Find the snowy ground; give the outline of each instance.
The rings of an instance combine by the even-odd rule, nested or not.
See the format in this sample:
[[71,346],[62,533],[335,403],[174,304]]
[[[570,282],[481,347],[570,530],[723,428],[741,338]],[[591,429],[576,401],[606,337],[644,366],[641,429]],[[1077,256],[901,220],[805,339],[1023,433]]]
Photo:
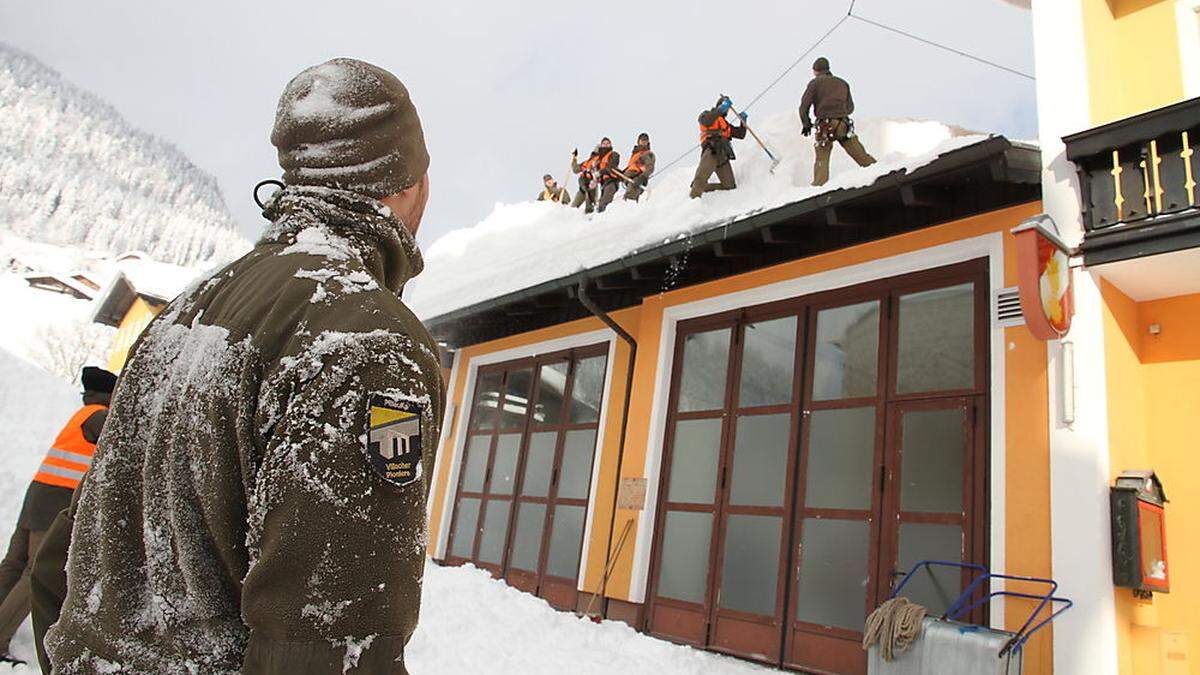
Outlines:
[[527,675],[570,673],[582,675],[606,673],[635,674],[767,673],[776,671],[750,663],[648,637],[617,621],[608,621],[598,624],[553,609],[540,599],[514,589],[473,567],[442,567],[430,564],[426,570],[420,624],[406,652],[406,662],[413,673],[477,673]]

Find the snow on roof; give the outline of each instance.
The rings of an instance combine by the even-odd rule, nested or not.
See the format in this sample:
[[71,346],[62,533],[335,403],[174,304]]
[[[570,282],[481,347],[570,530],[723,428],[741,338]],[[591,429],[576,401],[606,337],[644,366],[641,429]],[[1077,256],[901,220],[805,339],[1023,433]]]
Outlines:
[[[864,186],[893,171],[918,169],[947,152],[984,141],[990,137],[935,121],[900,119],[868,119],[856,122],[856,132],[879,163],[860,169],[839,147],[834,149],[829,183],[812,188],[813,140],[802,136],[796,113],[784,113],[749,121],[782,162],[772,175],[769,160],[751,137],[733,143],[738,158],[733,165],[739,188],[733,191],[709,193],[697,200],[689,199],[689,188],[698,155],[691,156],[689,165],[675,167],[651,179],[649,195],[638,204],[617,199],[603,214],[584,215],[584,211],[546,202],[498,203],[492,213],[479,224],[449,232],[430,245],[425,253],[425,270],[405,288],[405,302],[424,320],[612,261],[647,248],[721,226],[759,212],[802,200],[827,191]],[[578,188],[573,176],[568,185],[573,192]],[[659,155],[660,165],[673,158]]]

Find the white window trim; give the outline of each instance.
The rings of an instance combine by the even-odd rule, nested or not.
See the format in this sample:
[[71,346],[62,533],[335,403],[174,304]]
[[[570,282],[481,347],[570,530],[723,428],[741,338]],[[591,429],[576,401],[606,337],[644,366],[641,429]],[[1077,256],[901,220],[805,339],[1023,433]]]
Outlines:
[[[589,552],[594,510],[599,488],[598,479],[603,452],[615,358],[616,334],[609,328],[597,330],[479,355],[462,364],[462,352],[457,351],[450,381],[456,381],[459,365],[469,368],[462,396],[456,403],[462,411],[454,422],[454,447],[452,456],[447,458],[445,443],[450,434],[443,432],[438,454],[437,466],[444,458],[451,462],[438,530],[438,539],[434,557],[441,560],[446,557],[452,515],[467,435],[466,430],[479,369],[483,366],[607,342],[606,371],[597,431],[596,441],[580,559],[580,569],[577,573],[577,589],[583,590],[584,578]],[[435,477],[439,473],[435,465]]]
[[1200,96],[1200,0],[1177,0],[1176,7],[1177,28],[1184,95],[1186,99]]
[[[1001,233],[996,232],[881,259],[786,280],[763,286],[666,308],[663,313],[644,471],[647,481],[646,506],[639,516],[637,540],[635,544],[629,601],[645,603],[658,498],[670,380],[678,322],[778,300],[784,300],[984,257],[989,262],[989,333],[991,386],[990,391],[990,497],[988,517],[990,569],[1005,572],[1005,348],[1004,327],[996,321],[996,291],[1004,287],[1003,241]],[[1004,602],[997,598],[990,605],[990,621],[993,627],[1002,628],[1004,624]],[[996,581],[993,588],[1001,588],[1002,584]]]

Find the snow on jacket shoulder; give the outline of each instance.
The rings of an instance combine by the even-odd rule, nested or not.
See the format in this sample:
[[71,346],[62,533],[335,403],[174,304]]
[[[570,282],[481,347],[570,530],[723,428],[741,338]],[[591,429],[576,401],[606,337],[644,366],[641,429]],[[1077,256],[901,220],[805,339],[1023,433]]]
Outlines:
[[423,266],[415,242],[380,203],[354,194],[319,188],[288,188],[270,202],[266,214],[275,222],[252,252],[174,300],[144,332],[123,373],[91,472],[74,507],[75,525],[68,568],[70,582],[60,621],[46,634],[47,649],[57,672],[404,673],[403,650],[417,623],[426,536],[424,503],[445,400],[435,346],[425,329],[397,297],[404,283]]

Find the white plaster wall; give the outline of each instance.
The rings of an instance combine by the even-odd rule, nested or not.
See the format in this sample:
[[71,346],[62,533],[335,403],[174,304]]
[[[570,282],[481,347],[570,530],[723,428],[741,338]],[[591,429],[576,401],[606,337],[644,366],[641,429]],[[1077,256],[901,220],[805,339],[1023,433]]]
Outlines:
[[[1054,578],[1061,584],[1060,594],[1075,601],[1075,607],[1062,616],[1054,625],[1054,668],[1056,675],[1102,675],[1118,672],[1114,599],[1111,572],[1107,483],[1109,475],[1107,409],[1101,301],[1096,279],[1084,270],[1075,270],[1076,314],[1067,340],[1074,344],[1075,377],[1072,383],[1062,382],[1061,342],[1047,344],[1050,418],[1052,565]],[[1058,224],[1062,237],[1072,245],[1082,239],[1081,209],[1075,167],[1065,158],[1062,136],[1091,127],[1081,0],[1033,0],[1033,23],[1040,145],[1042,149],[1044,209]],[[1075,422],[1069,426],[1063,423],[1062,392],[1067,385],[1075,389]]]

